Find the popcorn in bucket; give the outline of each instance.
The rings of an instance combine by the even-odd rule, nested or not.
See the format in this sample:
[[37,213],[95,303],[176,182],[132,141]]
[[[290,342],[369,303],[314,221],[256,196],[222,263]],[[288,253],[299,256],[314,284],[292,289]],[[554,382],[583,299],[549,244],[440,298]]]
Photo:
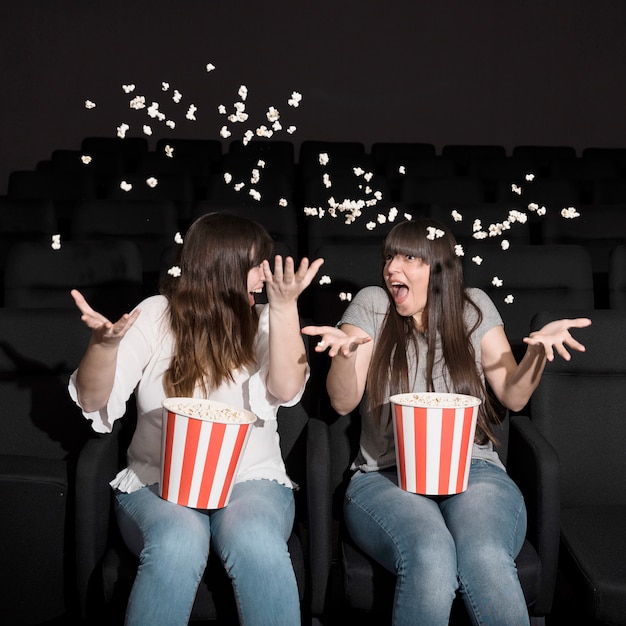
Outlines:
[[228,503],[239,463],[244,451],[253,424],[257,417],[248,411],[210,400],[193,398],[169,398],[163,401],[163,413],[160,496],[169,501],[189,507],[204,509],[222,508]]
[[399,485],[404,490],[425,495],[449,495],[462,492],[467,488],[478,410],[481,399],[461,394],[426,392],[399,394],[390,397],[395,441]]

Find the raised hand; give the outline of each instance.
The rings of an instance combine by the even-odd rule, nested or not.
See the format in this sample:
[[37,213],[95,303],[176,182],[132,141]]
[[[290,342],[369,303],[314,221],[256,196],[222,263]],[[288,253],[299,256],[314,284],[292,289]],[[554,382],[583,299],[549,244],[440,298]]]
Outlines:
[[134,323],[140,313],[140,309],[136,309],[132,314],[124,314],[115,324],[96,311],[89,305],[84,297],[79,291],[74,289],[71,293],[77,307],[81,313],[81,319],[92,332],[92,342],[110,346],[117,346],[126,333]]
[[291,302],[297,300],[300,295],[310,284],[323,263],[323,259],[317,259],[309,264],[308,258],[303,258],[297,270],[292,256],[284,259],[278,254],[275,258],[274,273],[272,274],[269,262],[265,260],[262,265],[265,279],[265,284],[269,305],[285,302]]
[[522,340],[528,345],[537,346],[542,346],[548,361],[554,361],[554,351],[567,361],[571,360],[571,356],[566,347],[581,352],[585,351],[585,346],[573,338],[569,331],[570,328],[583,328],[591,325],[592,321],[587,318],[576,318],[574,319],[563,319],[554,321],[547,324],[539,330],[532,333]]
[[301,332],[306,335],[311,336],[321,336],[320,340],[315,347],[315,352],[323,352],[327,350],[330,357],[334,357],[341,353],[344,357],[348,357],[355,353],[359,346],[371,341],[371,337],[349,335],[337,328],[332,326],[307,326],[302,328]]

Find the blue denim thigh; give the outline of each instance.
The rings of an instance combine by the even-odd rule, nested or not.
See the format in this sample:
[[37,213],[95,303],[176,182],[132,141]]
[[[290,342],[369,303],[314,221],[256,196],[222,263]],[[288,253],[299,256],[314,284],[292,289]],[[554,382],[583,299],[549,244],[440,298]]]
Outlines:
[[211,512],[212,544],[223,563],[231,579],[237,603],[241,623],[245,626],[298,626],[301,621],[298,588],[287,544],[293,525],[295,510],[294,496],[291,489],[271,480],[250,480],[234,486],[228,506]]
[[149,624],[159,626],[187,624],[189,619],[199,583],[206,567],[210,541],[210,520],[206,511],[200,511],[175,504],[162,499],[157,494],[157,485],[152,485],[131,493],[115,492],[115,509],[121,533],[130,550],[139,558],[139,565],[126,613],[126,625],[131,626]]
[[400,626],[419,624],[447,625],[457,586],[457,567],[455,546],[435,499],[407,492],[398,487],[395,472],[357,472],[352,478],[348,487],[344,507],[344,518],[348,531],[357,545],[387,569],[397,575],[393,614],[393,625]]
[[440,507],[456,546],[460,592],[473,624],[496,624],[503,626],[519,626],[529,623],[528,611],[516,571],[515,560],[525,539],[526,529],[526,510],[521,492],[505,471],[493,464],[482,460],[473,459],[466,492],[442,500]]

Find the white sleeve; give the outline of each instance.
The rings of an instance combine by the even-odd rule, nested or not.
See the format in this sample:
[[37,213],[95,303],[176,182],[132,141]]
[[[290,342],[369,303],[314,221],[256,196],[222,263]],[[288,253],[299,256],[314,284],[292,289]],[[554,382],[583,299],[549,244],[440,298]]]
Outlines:
[[[114,384],[107,405],[98,411],[90,412],[83,411],[84,417],[92,422],[92,429],[99,433],[108,433],[112,430],[114,422],[125,414],[127,402],[141,378],[145,367],[158,340],[157,335],[160,315],[155,315],[162,307],[154,307],[156,297],[146,300],[139,305],[141,312],[135,323],[121,341],[118,352]],[[74,370],[70,378],[68,388],[69,393],[74,402],[80,407],[77,395],[76,380],[78,370]]]

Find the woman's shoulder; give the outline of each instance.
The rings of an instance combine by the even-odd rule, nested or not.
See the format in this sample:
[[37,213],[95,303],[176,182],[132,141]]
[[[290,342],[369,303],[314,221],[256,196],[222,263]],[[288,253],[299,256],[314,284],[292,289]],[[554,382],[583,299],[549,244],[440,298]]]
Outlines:
[[386,305],[389,303],[385,289],[379,286],[368,286],[359,290],[353,300],[375,303],[383,303]]

